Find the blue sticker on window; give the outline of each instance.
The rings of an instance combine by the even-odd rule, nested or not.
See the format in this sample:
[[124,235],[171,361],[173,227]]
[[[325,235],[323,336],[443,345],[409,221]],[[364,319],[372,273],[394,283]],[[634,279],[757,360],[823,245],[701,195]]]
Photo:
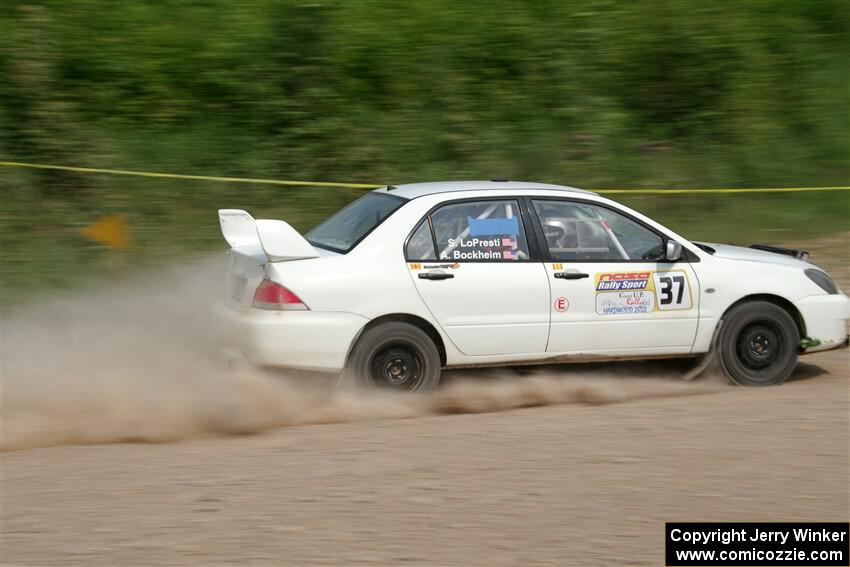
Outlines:
[[472,217],[468,217],[469,235],[473,237],[480,236],[515,235],[519,233],[518,217],[506,218],[489,218],[477,219]]

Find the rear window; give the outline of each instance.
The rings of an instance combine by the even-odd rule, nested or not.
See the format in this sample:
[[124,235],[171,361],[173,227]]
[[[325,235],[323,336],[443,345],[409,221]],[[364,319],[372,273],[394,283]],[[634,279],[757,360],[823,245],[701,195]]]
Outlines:
[[345,253],[352,249],[357,243],[406,202],[402,198],[381,193],[370,193],[365,196],[353,202],[324,221],[312,230],[306,234],[306,238],[313,246],[337,252]]

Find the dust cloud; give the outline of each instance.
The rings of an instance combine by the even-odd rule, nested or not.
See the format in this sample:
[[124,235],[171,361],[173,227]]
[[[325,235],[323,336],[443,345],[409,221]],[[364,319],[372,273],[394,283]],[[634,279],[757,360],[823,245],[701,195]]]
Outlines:
[[643,398],[689,395],[714,391],[724,386],[709,380],[688,383],[676,380],[680,373],[663,370],[666,376],[623,376],[614,371],[587,366],[577,371],[541,367],[520,372],[505,370],[447,371],[446,384],[437,393],[411,395],[365,394],[334,388],[325,381],[307,380],[251,368],[230,369],[217,351],[211,306],[223,291],[223,262],[206,260],[152,275],[140,275],[133,284],[92,289],[80,294],[22,307],[3,317],[0,343],[0,451],[60,445],[126,442],[164,442],[196,436],[250,434],[284,426],[404,418],[455,413],[478,413],[552,404],[607,404]]

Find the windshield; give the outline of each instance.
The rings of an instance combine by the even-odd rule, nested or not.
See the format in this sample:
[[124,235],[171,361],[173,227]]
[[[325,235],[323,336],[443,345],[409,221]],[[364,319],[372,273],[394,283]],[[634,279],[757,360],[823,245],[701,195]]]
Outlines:
[[337,252],[345,253],[352,249],[359,241],[375,228],[396,210],[404,204],[405,200],[401,198],[381,193],[371,193],[353,202],[324,221],[307,234],[306,238],[312,245]]

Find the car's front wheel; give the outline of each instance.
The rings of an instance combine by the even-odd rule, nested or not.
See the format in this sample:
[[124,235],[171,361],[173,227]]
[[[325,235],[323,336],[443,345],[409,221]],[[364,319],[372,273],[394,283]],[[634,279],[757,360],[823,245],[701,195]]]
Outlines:
[[724,316],[717,343],[717,352],[721,368],[730,379],[737,384],[749,386],[765,386],[781,384],[790,376],[796,365],[800,342],[800,334],[794,320],[787,311],[775,304],[763,301],[751,301],[735,306]]
[[440,356],[436,346],[427,333],[415,326],[407,323],[393,321],[379,324],[364,331],[354,346],[343,374],[343,383],[354,384],[362,388],[411,392],[435,389],[439,382],[441,370]]

